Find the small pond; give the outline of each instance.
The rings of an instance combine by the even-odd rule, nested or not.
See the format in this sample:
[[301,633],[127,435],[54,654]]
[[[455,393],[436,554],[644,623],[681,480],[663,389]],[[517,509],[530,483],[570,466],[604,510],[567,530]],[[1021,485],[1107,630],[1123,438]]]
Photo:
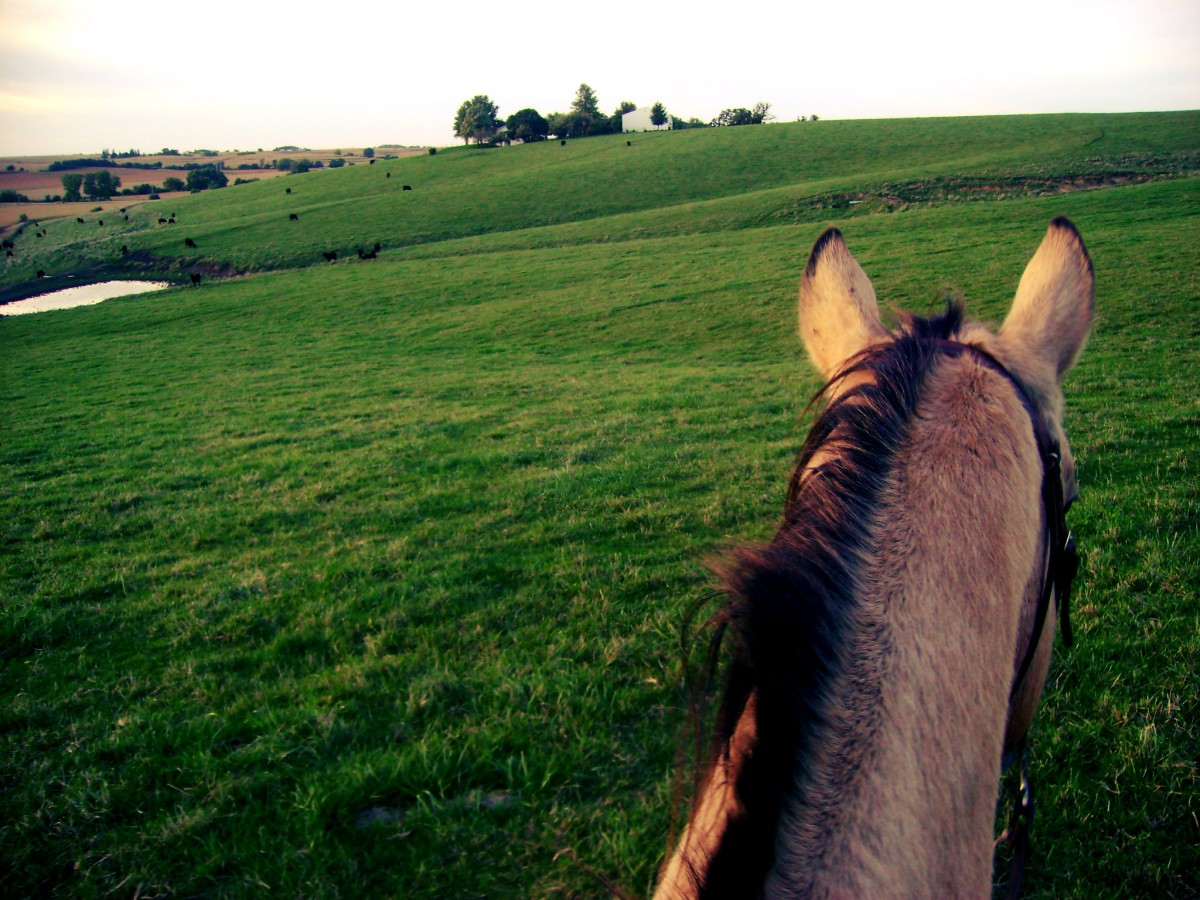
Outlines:
[[171,286],[167,281],[108,281],[59,290],[0,305],[0,315],[14,315],[64,309],[99,303],[109,299],[164,289]]

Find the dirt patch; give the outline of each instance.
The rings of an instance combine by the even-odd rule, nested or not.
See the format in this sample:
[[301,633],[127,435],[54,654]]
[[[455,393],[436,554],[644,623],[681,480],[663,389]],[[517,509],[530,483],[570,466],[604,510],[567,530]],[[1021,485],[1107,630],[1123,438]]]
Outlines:
[[822,193],[801,199],[764,217],[766,221],[809,219],[814,212],[833,210],[846,214],[866,214],[894,212],[916,206],[966,202],[984,202],[1059,195],[1067,193],[1146,183],[1194,174],[1200,167],[1200,154],[1197,158],[1161,165],[1119,166],[1107,170],[1062,174],[1005,174],[918,179],[896,183],[885,183],[860,191]]

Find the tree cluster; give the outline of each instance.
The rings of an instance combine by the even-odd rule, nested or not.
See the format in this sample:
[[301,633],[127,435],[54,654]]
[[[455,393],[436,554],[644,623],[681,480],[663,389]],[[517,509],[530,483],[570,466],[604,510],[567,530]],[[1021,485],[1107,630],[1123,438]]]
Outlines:
[[[622,132],[622,115],[637,109],[636,104],[623,100],[610,116],[601,112],[595,91],[584,82],[578,88],[568,111],[551,113],[544,117],[535,109],[527,107],[501,120],[498,107],[487,95],[480,94],[462,103],[454,117],[454,134],[468,144],[472,141],[479,145],[517,140],[525,142],[544,140],[550,135],[562,139]],[[651,107],[651,123],[659,127],[670,122],[674,129],[761,124],[773,119],[769,103],[760,102],[751,109],[739,108],[724,109],[710,124],[695,118],[684,120],[672,117],[660,101]]]
[[120,179],[107,170],[86,174],[72,173],[61,175],[61,181],[64,191],[63,200],[67,202],[79,202],[84,194],[92,199],[105,200],[110,199],[118,190],[120,186]]
[[[507,142],[518,140],[525,142],[544,140],[551,135],[560,139],[616,133],[622,132],[622,115],[637,108],[631,101],[622,101],[610,116],[602,112],[595,92],[587,83],[579,86],[567,112],[554,112],[544,117],[536,109],[524,108],[502,120],[497,106],[487,95],[477,95],[460,106],[455,116],[454,134],[468,143],[484,144],[493,142],[499,138]],[[669,115],[662,103],[655,103],[652,119],[658,125],[667,124]]]
[[712,122],[712,126],[735,126],[753,124],[761,124],[774,118],[769,112],[770,108],[770,103],[759,102],[752,109],[740,108],[724,109]]

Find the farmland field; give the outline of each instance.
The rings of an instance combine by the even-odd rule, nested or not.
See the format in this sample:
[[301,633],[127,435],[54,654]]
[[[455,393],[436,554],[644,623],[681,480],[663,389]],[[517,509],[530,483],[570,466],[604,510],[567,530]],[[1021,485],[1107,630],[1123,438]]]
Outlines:
[[1085,561],[1074,599],[1076,646],[1058,651],[1032,741],[1039,806],[1026,897],[1200,896],[1200,713],[1195,682],[1200,655],[1200,472],[1200,113],[778,124],[591,139],[490,150],[460,149],[172,198],[178,225],[159,225],[151,203],[117,226],[51,222],[43,239],[23,231],[0,285],[15,294],[35,273],[206,278],[201,285],[69,311],[0,319],[0,875],[10,896],[604,897],[603,879],[645,895],[668,843],[681,716],[679,627],[712,583],[705,563],[729,546],[772,534],[816,379],[794,336],[795,291],[811,242],[831,223],[842,229],[885,304],[924,313],[960,296],[973,316],[998,322],[1050,218],[1067,214],[1081,230],[1097,269],[1097,328],[1067,387],[1067,420],[1084,496],[1070,516]]

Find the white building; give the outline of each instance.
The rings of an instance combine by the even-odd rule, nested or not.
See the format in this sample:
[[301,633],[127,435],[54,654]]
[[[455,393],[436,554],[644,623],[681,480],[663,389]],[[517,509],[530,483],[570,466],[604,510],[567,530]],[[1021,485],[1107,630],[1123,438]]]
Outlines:
[[642,107],[626,113],[622,115],[622,133],[646,131],[670,130],[672,126],[672,119],[668,113],[666,123],[661,126],[654,126],[651,121],[651,107]]

